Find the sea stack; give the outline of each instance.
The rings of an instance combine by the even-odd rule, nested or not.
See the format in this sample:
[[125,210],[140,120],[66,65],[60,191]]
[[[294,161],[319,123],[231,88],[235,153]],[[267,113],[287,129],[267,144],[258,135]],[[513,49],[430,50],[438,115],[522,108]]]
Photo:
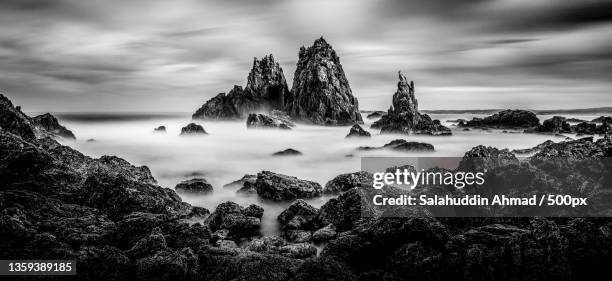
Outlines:
[[358,106],[358,100],[353,95],[338,56],[331,46],[321,37],[314,42],[313,46],[307,48],[301,47],[299,53],[299,57],[293,83],[291,100],[288,101],[286,110],[291,117],[299,120],[321,125],[350,125],[363,122]]
[[209,100],[199,109],[192,116],[193,119],[242,119],[254,112],[269,112],[275,109],[283,110],[287,99],[290,95],[288,86],[285,79],[282,69],[271,54],[260,59],[254,58],[253,65],[251,70],[247,78],[247,84],[245,88],[237,85],[227,94],[221,93]]
[[427,135],[451,135],[450,129],[441,125],[439,120],[433,120],[426,114],[421,114],[418,110],[418,102],[415,96],[415,86],[413,81],[408,82],[404,74],[398,71],[399,80],[396,93],[393,96],[392,105],[385,116],[372,124],[371,128],[380,128],[382,133],[424,134]]

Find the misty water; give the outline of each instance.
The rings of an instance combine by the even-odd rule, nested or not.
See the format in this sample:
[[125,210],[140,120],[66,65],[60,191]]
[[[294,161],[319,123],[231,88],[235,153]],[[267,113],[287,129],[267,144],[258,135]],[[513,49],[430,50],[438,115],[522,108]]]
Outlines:
[[[75,114],[67,115],[59,114],[60,121],[75,133],[77,140],[62,142],[89,156],[115,155],[123,158],[135,165],[146,165],[162,187],[172,188],[181,181],[196,177],[204,177],[214,186],[213,194],[197,196],[180,195],[187,202],[213,211],[218,204],[227,201],[233,201],[244,206],[255,203],[265,208],[262,224],[262,234],[267,235],[278,233],[276,218],[289,204],[262,200],[255,195],[236,194],[237,188],[223,188],[225,184],[241,178],[244,174],[255,174],[263,170],[267,170],[317,182],[323,185],[339,174],[360,171],[361,156],[409,157],[418,156],[448,156],[459,157],[476,145],[482,145],[513,149],[532,147],[549,139],[560,142],[564,137],[510,132],[504,133],[500,130],[485,131],[479,130],[464,131],[445,121],[460,118],[469,119],[478,115],[431,115],[453,130],[453,136],[436,136],[379,135],[377,130],[368,129],[374,120],[367,119],[364,127],[372,133],[372,138],[345,138],[350,127],[330,127],[299,124],[292,130],[247,129],[244,121],[195,121],[204,127],[209,135],[193,136],[179,136],[181,128],[192,121],[189,115],[133,115],[129,114],[96,116]],[[358,146],[381,146],[397,138],[430,143],[435,146],[435,152],[397,152],[385,150],[357,151]],[[301,156],[272,156],[273,152],[291,148],[303,152]],[[315,207],[323,205],[330,197],[306,200]],[[157,133],[152,130],[159,125],[167,126],[167,133]],[[598,116],[581,116],[572,117],[590,120]],[[543,121],[552,116],[537,116]]]

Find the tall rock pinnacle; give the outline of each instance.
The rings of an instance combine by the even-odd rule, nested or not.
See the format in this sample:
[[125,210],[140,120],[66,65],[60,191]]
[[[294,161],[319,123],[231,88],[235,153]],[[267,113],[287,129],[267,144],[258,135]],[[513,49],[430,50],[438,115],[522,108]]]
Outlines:
[[290,93],[282,69],[271,54],[260,59],[254,58],[252,68],[247,78],[247,84],[245,88],[236,85],[228,94],[222,93],[209,100],[191,116],[195,119],[226,119],[245,118],[248,114],[259,111],[283,110]]
[[440,124],[440,120],[433,120],[426,114],[421,114],[418,110],[418,102],[415,96],[415,90],[414,81],[409,83],[405,76],[400,72],[398,73],[399,79],[396,92],[393,96],[392,105],[387,114],[377,121],[372,124],[371,128],[380,128],[382,133],[426,134],[427,135],[451,135],[451,130]]
[[301,47],[292,89],[292,97],[287,103],[286,110],[291,117],[316,124],[335,125],[346,125],[363,122],[358,107],[358,100],[353,95],[338,56],[331,46],[321,36],[310,48]]

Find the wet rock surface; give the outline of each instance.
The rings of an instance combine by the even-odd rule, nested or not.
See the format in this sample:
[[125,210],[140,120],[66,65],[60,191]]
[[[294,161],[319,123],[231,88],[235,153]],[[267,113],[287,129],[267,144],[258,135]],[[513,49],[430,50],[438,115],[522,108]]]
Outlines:
[[259,172],[254,186],[258,195],[263,198],[275,201],[288,201],[301,198],[308,198],[319,197],[322,193],[322,189],[321,185],[315,182],[299,179],[294,177],[267,171]]
[[48,113],[46,113],[32,118],[34,125],[38,127],[43,129],[53,135],[59,136],[63,138],[70,139],[76,139],[76,138],[72,131],[69,130],[65,127],[59,124],[59,122],[56,117]]
[[253,113],[248,116],[246,123],[247,128],[263,128],[276,129],[291,130],[291,128],[295,126],[293,123],[285,119],[276,117],[274,116],[270,116],[262,114],[257,114]]
[[405,152],[414,151],[434,151],[435,149],[433,145],[427,143],[419,142],[413,142],[402,139],[396,139],[380,147],[363,146],[358,148],[358,150],[368,150],[385,149],[389,149],[397,151],[407,151]]
[[290,94],[282,69],[279,64],[271,54],[260,59],[254,58],[252,68],[247,78],[247,84],[245,88],[236,85],[233,89],[226,94],[221,93],[209,100],[191,116],[195,119],[241,119],[254,112],[269,112],[273,110],[284,110]]
[[381,129],[381,133],[421,134],[428,135],[452,135],[451,130],[441,124],[439,120],[433,120],[426,114],[421,114],[418,109],[418,103],[415,94],[415,87],[413,81],[408,82],[407,78],[399,71],[399,81],[397,85],[397,91],[393,96],[392,105],[386,114],[372,124],[371,128],[376,129]]
[[303,121],[321,125],[347,125],[363,122],[358,106],[357,98],[353,96],[352,92],[336,51],[322,37],[315,41],[313,45],[307,48],[302,47],[299,52],[299,56],[292,89],[292,95],[287,105],[286,110],[292,118]]

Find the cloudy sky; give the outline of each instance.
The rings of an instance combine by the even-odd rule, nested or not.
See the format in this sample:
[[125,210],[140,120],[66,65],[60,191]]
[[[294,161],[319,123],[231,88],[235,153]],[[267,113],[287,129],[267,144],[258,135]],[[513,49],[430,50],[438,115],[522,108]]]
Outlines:
[[338,53],[354,93],[358,97],[361,109],[387,109],[397,82],[397,70],[402,69],[410,79],[415,80],[420,107],[426,109],[511,108],[571,108],[612,106],[612,0],[260,0],[120,0],[0,0],[0,91],[29,111],[95,111],[192,112],[211,96],[230,90],[233,84],[244,85],[253,57],[272,53],[280,61],[291,87],[299,46],[310,44],[322,34]]

